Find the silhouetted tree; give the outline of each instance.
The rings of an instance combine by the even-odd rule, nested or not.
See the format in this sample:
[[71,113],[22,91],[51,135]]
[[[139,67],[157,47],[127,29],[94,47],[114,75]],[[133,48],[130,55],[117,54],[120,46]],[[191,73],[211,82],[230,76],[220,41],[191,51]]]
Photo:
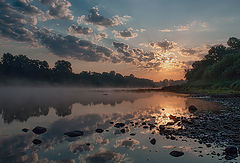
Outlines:
[[80,85],[95,86],[119,87],[124,87],[128,86],[135,87],[153,87],[155,83],[151,80],[137,78],[132,74],[129,76],[124,76],[114,71],[100,73],[94,72],[90,72],[84,71],[78,74],[72,73],[71,63],[67,61],[62,60],[56,61],[54,68],[51,69],[46,61],[33,60],[23,55],[14,56],[9,53],[4,54],[0,63],[0,74],[3,78],[7,80],[14,79],[21,79],[19,78],[26,79],[32,81],[41,81],[70,84]]
[[240,48],[240,40],[234,37],[233,37],[229,38],[229,40],[227,42],[228,46],[233,49],[236,50],[236,49],[239,50]]
[[[224,45],[219,45],[211,47],[208,53],[202,60],[194,62],[191,69],[187,69],[185,74],[185,78],[191,83],[196,81],[199,83],[217,83],[223,81],[225,81],[221,83],[228,83],[228,87],[231,83],[235,83],[234,86],[240,89],[240,85],[238,81],[240,80],[240,40],[236,38],[232,37],[230,37],[227,43],[229,47],[227,49]],[[228,81],[230,82],[225,82]]]
[[58,60],[60,61],[55,62],[55,67],[53,69],[54,75],[56,79],[56,80],[61,81],[65,80],[64,81],[70,80],[70,78],[72,74],[72,72],[71,63],[67,61],[62,60]]
[[211,65],[212,63],[217,62],[223,58],[223,57],[226,53],[226,47],[223,45],[217,45],[212,47],[211,47],[209,51],[208,52],[208,53],[205,57],[206,60],[210,62],[212,62]]

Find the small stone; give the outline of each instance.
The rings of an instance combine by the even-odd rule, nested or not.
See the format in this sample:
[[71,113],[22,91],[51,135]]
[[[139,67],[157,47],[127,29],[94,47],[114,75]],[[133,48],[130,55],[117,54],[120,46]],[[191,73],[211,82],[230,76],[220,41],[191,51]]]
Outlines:
[[34,133],[39,135],[44,133],[48,130],[47,129],[43,127],[38,126],[36,127],[32,130]]
[[206,145],[208,148],[211,147],[211,144],[206,144]]
[[150,143],[153,145],[157,144],[156,143],[156,139],[154,138],[150,140]]
[[174,151],[170,152],[170,155],[175,157],[179,157],[184,155],[184,153],[180,151]]
[[77,131],[73,131],[64,133],[64,135],[66,135],[70,137],[75,137],[82,136],[85,134],[83,133],[85,132],[81,131],[75,130]]
[[28,132],[30,130],[26,128],[23,128],[22,131],[24,132]]
[[124,127],[126,125],[123,123],[116,123],[114,126],[114,127],[119,128]]
[[95,131],[98,133],[101,133],[105,130],[101,129],[96,129]]
[[120,130],[121,133],[125,133],[126,131],[124,128]]
[[172,136],[169,138],[172,140],[176,140],[176,137]]
[[237,157],[238,156],[238,152],[237,147],[233,146],[228,146],[230,147],[226,147],[224,151],[225,151],[226,157],[225,158],[229,160],[230,160],[230,157],[232,159]]
[[192,105],[188,107],[189,112],[192,113],[196,112],[198,109],[193,105]]
[[32,142],[34,143],[32,144],[38,145],[42,143],[42,141],[38,139],[34,139]]

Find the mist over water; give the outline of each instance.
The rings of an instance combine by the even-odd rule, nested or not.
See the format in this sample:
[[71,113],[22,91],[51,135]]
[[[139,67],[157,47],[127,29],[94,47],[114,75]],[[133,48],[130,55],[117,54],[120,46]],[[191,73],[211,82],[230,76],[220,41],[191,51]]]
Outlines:
[[[153,162],[157,162],[160,155],[162,160],[170,160],[175,163],[181,160],[185,162],[191,162],[195,156],[193,149],[198,148],[199,144],[190,140],[187,142],[173,140],[169,140],[158,134],[155,129],[151,130],[132,125],[132,122],[140,124],[144,122],[159,125],[166,124],[171,121],[168,116],[170,115],[188,117],[192,116],[187,109],[190,105],[197,105],[199,112],[214,111],[224,109],[217,104],[187,97],[188,95],[163,92],[139,91],[136,89],[107,89],[63,87],[4,87],[0,88],[0,114],[1,118],[0,125],[0,162],[8,161],[9,162],[42,162],[64,160],[79,162],[143,162],[150,160]],[[185,157],[174,159],[168,153],[173,149],[180,149],[186,152]],[[80,130],[84,131],[84,135],[76,138],[70,138],[64,135],[65,132],[73,131]],[[47,132],[41,135],[35,135],[31,130],[38,125],[47,128]],[[118,122],[127,124],[124,133],[119,132],[121,130],[112,126]],[[209,161],[210,157],[197,158],[195,162]],[[158,143],[154,146],[149,143],[149,138],[155,138]],[[32,144],[33,139],[38,139],[43,142],[39,145]],[[95,129],[104,129],[104,133],[96,133]],[[24,128],[30,129],[27,133],[20,131]],[[204,153],[210,152],[204,146]],[[131,133],[137,134],[131,137]],[[212,162],[218,162],[213,159]]]

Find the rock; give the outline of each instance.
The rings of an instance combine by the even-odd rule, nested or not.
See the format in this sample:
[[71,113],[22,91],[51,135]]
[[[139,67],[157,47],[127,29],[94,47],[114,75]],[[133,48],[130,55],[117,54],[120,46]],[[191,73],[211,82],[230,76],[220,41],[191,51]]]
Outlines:
[[184,155],[184,153],[180,151],[174,151],[170,152],[170,155],[175,157],[179,157]]
[[105,130],[101,129],[96,129],[95,131],[98,133],[101,133]]
[[135,133],[131,133],[130,136],[135,136],[136,134]]
[[172,140],[176,140],[176,137],[172,136],[169,138]]
[[206,145],[208,148],[211,147],[211,144],[206,144]]
[[234,158],[238,157],[238,152],[237,147],[233,146],[228,146],[230,147],[226,147],[224,151],[226,155],[225,158],[225,159],[230,160]]
[[42,143],[42,141],[38,139],[34,139],[32,142],[34,143],[32,144],[38,145]]
[[126,131],[124,128],[120,130],[121,133],[125,133]]
[[159,128],[160,130],[164,130],[165,128],[165,126],[164,125],[160,125]]
[[188,107],[189,112],[192,113],[196,112],[198,109],[193,105],[192,105]]
[[178,121],[178,118],[176,116],[170,115],[169,118],[170,119],[174,121]]
[[116,123],[114,126],[114,127],[119,128],[124,127],[126,125],[123,123]]
[[156,143],[156,139],[154,138],[150,140],[150,143],[153,145],[157,144]]
[[150,130],[151,130],[156,127],[154,124],[148,124],[150,128]]
[[111,121],[111,122],[108,123],[113,124],[115,123]]
[[171,126],[175,124],[175,122],[169,122],[165,125],[167,126]]
[[142,125],[146,125],[146,122],[143,122]]
[[26,128],[23,128],[22,131],[24,132],[28,132],[30,130]]
[[36,127],[32,130],[34,133],[39,135],[44,133],[48,130],[47,129],[43,127],[38,126]]
[[70,137],[75,137],[82,136],[85,134],[83,133],[85,132],[81,131],[75,130],[77,131],[73,131],[64,133],[64,135],[66,135]]
[[144,129],[147,129],[149,127],[147,126],[143,126]]

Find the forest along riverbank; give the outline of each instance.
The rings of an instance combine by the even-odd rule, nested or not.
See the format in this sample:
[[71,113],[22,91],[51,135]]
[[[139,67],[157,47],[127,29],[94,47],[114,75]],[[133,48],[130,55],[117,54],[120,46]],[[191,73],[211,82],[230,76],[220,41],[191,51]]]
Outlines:
[[[224,150],[222,154],[214,152],[210,153],[213,155],[218,155],[219,157],[224,156],[228,160],[234,159],[239,156],[240,150],[240,127],[239,129],[240,123],[240,97],[215,96],[210,96],[192,95],[188,98],[200,98],[205,100],[219,103],[225,107],[225,110],[221,110],[217,112],[198,112],[198,110],[194,105],[188,107],[189,111],[194,115],[189,118],[178,117],[170,115],[169,118],[173,120],[173,122],[163,126],[159,126],[160,134],[164,135],[168,138],[172,138],[173,135],[178,136],[183,136],[194,139],[200,143],[200,144],[204,143],[208,147],[214,146],[224,148]],[[174,127],[172,126],[176,126],[179,128]]]

